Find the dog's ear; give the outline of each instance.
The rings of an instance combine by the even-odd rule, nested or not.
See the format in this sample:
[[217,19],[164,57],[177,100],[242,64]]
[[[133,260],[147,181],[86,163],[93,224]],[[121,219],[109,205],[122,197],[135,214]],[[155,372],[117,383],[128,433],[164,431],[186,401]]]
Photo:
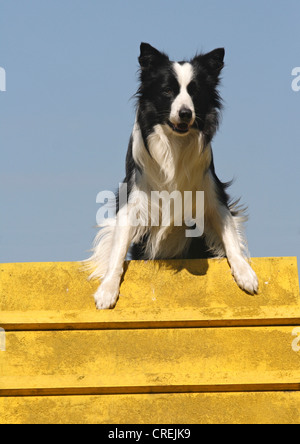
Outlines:
[[160,64],[169,60],[167,55],[159,51],[147,43],[141,43],[140,48],[140,55],[138,60],[142,69],[142,70],[146,70],[150,68],[158,66]]
[[217,78],[221,72],[224,66],[225,49],[223,48],[218,48],[206,54],[197,56],[195,57],[194,61],[205,67],[209,73],[210,74]]

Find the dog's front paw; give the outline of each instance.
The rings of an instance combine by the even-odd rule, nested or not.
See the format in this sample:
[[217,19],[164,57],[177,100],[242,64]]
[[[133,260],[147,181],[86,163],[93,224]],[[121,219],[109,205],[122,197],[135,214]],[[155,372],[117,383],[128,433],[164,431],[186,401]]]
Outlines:
[[240,288],[251,294],[254,294],[258,292],[259,283],[256,274],[248,263],[244,259],[232,265],[232,274],[236,282]]
[[109,309],[114,308],[118,299],[119,295],[119,286],[114,283],[108,282],[107,283],[103,282],[95,294],[94,297],[97,309],[100,310],[105,309]]

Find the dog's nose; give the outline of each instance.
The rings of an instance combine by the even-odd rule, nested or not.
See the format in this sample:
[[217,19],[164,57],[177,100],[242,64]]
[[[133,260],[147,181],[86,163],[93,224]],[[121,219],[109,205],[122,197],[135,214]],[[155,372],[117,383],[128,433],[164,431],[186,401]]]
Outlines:
[[188,123],[191,121],[192,117],[192,111],[188,108],[184,107],[180,109],[179,114],[180,119],[185,122]]

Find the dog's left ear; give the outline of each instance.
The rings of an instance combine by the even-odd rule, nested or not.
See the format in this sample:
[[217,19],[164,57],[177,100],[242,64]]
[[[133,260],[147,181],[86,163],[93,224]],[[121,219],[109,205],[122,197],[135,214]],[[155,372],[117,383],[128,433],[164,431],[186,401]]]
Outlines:
[[218,48],[206,54],[195,57],[195,59],[194,60],[206,68],[210,74],[217,78],[221,72],[224,66],[225,49],[223,48]]
[[159,51],[158,50],[147,43],[141,43],[140,50],[139,62],[142,69],[143,70],[147,70],[169,60],[167,55]]

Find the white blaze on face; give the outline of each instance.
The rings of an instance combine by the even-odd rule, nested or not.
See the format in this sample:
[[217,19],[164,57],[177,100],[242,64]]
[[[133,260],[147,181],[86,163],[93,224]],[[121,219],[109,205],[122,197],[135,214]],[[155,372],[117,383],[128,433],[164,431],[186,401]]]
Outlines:
[[192,120],[191,125],[195,119],[195,112],[194,105],[192,99],[187,90],[188,85],[190,84],[194,76],[193,66],[189,63],[180,64],[176,62],[173,66],[180,88],[179,95],[175,99],[171,107],[170,120],[174,125],[180,123],[179,111],[183,108],[191,109],[192,113]]

